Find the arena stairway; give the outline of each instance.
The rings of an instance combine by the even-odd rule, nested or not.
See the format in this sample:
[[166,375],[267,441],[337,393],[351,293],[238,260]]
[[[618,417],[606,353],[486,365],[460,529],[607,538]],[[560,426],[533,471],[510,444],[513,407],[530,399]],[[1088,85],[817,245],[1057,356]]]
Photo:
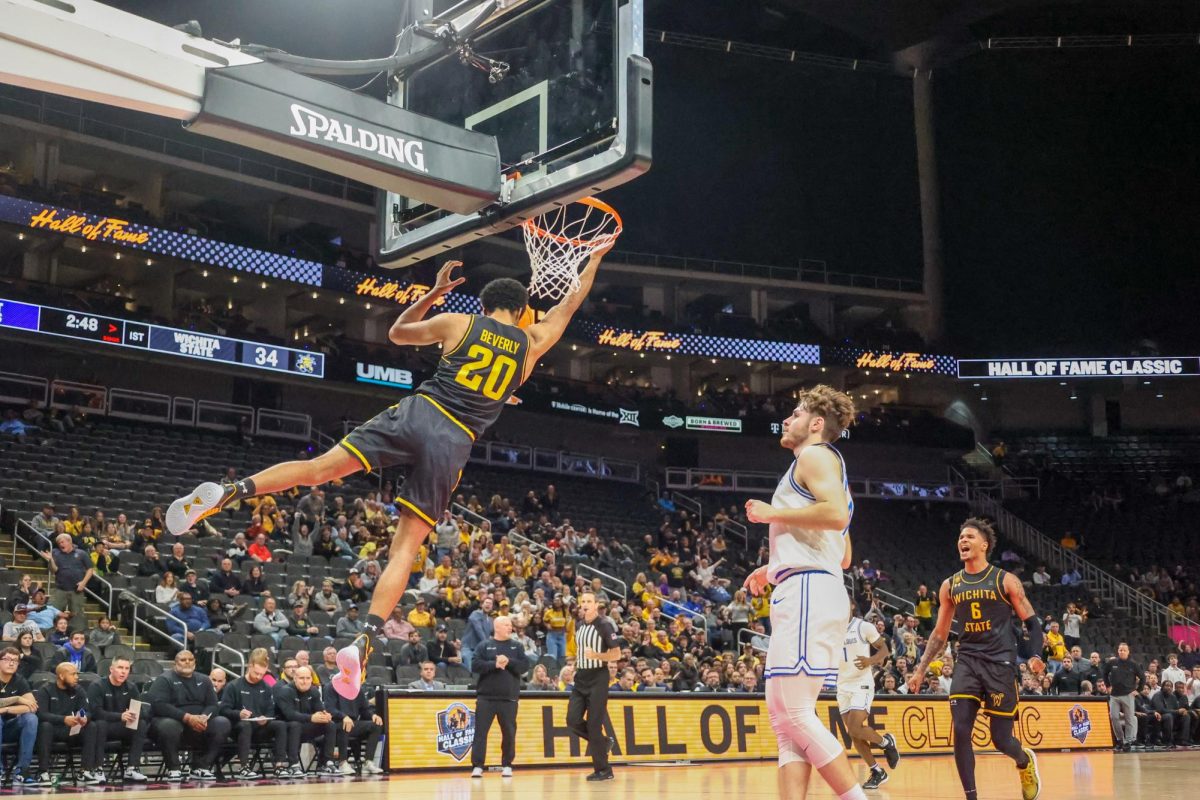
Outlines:
[[[0,573],[0,583],[3,587],[5,599],[18,583],[21,575],[28,574],[37,582],[45,586],[51,585],[48,566],[44,560],[31,552],[19,542],[15,543],[15,559],[13,558],[14,538],[10,530],[0,530],[0,549],[5,567]],[[142,662],[136,669],[137,674],[144,677],[153,677],[172,665],[173,654],[164,651],[141,636],[134,636],[128,627],[114,620],[122,645],[132,648],[134,662]],[[99,619],[108,615],[103,605],[89,597],[84,604],[88,629],[98,627]],[[0,614],[0,623],[11,620],[11,613],[4,609]],[[104,662],[104,654],[97,652],[98,663]],[[105,674],[106,666],[101,666],[100,673]],[[146,662],[153,662],[149,667]]]

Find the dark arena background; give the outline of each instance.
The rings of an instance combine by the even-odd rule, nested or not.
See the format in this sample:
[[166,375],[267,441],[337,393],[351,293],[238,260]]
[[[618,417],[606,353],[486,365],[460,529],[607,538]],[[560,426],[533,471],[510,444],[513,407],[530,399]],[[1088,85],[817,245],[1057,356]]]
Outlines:
[[[894,736],[902,759],[873,797],[961,799],[948,694],[958,653],[957,628],[914,694],[906,686],[930,642],[941,583],[961,567],[956,541],[965,518],[986,517],[1000,536],[992,561],[1017,576],[1046,633],[1041,675],[1021,657],[1015,735],[1039,756],[1042,798],[1196,797],[1200,766],[1200,324],[1200,82],[1200,10],[1182,1],[577,0],[256,0],[0,0],[0,594],[3,794],[100,791],[442,798],[651,794],[666,798],[807,796],[776,784],[777,745],[763,692],[772,603],[742,585],[768,558],[768,528],[746,518],[747,500],[769,501],[792,461],[779,439],[801,391],[825,383],[854,400],[855,420],[839,443],[853,500],[853,562],[843,577],[858,616],[877,626],[891,654],[875,668],[870,725]],[[432,310],[479,314],[479,291],[494,278],[532,279],[521,223],[592,193],[619,211],[623,229],[579,311],[471,452],[446,508],[427,509],[434,526],[365,672],[361,703],[337,698],[335,653],[356,640],[410,503],[399,496],[414,467],[396,466],[232,502],[176,537],[166,524],[167,507],[201,481],[240,480],[280,461],[316,459],[382,410],[413,395],[444,361],[439,345],[395,346],[388,329],[433,289],[445,261],[461,260],[464,280]],[[584,591],[595,592],[617,634],[607,718],[614,782],[588,783],[588,745],[567,725]],[[470,661],[503,615],[529,664],[520,676],[514,769],[501,777],[501,738],[493,725],[483,778],[471,778],[479,674]],[[980,799],[1021,798],[1023,787],[981,718],[974,726]],[[830,681],[816,711],[867,780]],[[1122,724],[1112,682],[1132,673],[1136,725]],[[838,797],[814,777],[808,797]],[[197,692],[185,710],[161,698]],[[251,712],[238,698],[267,685]]]

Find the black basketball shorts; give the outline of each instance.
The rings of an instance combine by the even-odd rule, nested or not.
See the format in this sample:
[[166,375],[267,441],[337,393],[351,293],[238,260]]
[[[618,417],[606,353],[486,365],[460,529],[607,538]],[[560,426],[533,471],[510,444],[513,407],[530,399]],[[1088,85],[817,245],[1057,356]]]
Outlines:
[[1014,664],[961,657],[954,667],[949,699],[973,699],[979,702],[984,713],[1002,716],[1015,716],[1018,702],[1017,670]]
[[447,507],[471,452],[475,436],[438,403],[425,395],[415,394],[375,416],[346,435],[338,444],[357,458],[368,472],[399,465],[412,467],[394,499],[432,526]]

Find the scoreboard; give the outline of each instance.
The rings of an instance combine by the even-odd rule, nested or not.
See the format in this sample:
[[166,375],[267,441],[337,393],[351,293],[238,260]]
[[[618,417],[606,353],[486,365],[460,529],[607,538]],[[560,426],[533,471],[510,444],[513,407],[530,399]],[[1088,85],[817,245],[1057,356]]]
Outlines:
[[321,353],[138,322],[89,313],[45,306],[0,298],[0,329],[14,329],[166,354],[320,379],[325,375],[325,356]]

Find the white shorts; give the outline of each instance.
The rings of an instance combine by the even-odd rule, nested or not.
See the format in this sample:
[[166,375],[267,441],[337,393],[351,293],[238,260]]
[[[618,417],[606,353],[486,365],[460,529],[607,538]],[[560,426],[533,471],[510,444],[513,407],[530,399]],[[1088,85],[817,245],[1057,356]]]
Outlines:
[[802,674],[826,678],[837,675],[849,616],[849,602],[841,576],[835,576],[823,571],[813,570],[796,573],[778,585],[771,596],[770,618],[772,627],[765,667],[765,678],[791,676]]
[[839,713],[844,716],[849,712],[855,710],[870,711],[874,696],[874,687],[863,688],[858,685],[844,687],[839,686],[837,694]]

